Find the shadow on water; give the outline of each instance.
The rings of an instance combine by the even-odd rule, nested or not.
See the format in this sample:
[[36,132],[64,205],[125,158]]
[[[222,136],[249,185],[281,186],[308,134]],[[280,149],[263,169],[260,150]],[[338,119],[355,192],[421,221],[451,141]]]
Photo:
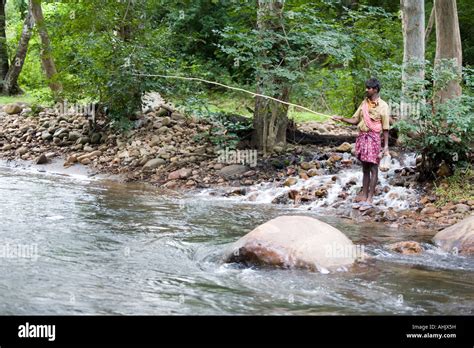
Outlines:
[[112,182],[29,173],[3,168],[0,172],[0,207],[2,219],[0,241],[3,246],[31,245],[36,247],[36,257],[0,257],[0,314],[270,314],[293,315],[348,314],[472,314],[474,307],[473,259],[443,253],[427,244],[428,251],[422,256],[404,256],[394,254],[383,248],[384,244],[409,238],[427,243],[430,237],[374,224],[356,224],[349,220],[319,215],[310,211],[297,213],[317,217],[337,227],[356,243],[364,244],[372,260],[347,272],[321,274],[304,271],[266,268],[246,268],[221,262],[222,250],[261,223],[280,215],[295,214],[293,210],[268,204],[237,203],[192,195],[186,196],[141,185],[119,184]]

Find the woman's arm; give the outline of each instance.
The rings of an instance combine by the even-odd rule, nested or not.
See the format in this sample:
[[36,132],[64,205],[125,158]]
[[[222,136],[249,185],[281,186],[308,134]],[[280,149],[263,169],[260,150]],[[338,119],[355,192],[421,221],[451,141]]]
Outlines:
[[360,113],[362,108],[362,104],[361,104],[353,115],[352,118],[346,118],[339,116],[334,116],[331,118],[335,121],[345,122],[353,125],[357,125],[360,121]]
[[388,144],[389,134],[390,124],[389,111],[388,104],[384,109],[382,113],[381,118],[383,133],[384,143],[384,147],[383,154],[385,155],[389,155]]
[[334,117],[330,117],[335,121],[339,121],[348,123],[353,125],[357,125],[359,122],[358,118],[353,118],[355,117],[350,118],[346,118],[339,116],[332,116]]
[[384,151],[383,149],[384,155],[389,155],[388,138],[389,140],[389,132],[388,130],[384,130],[383,132],[384,144]]

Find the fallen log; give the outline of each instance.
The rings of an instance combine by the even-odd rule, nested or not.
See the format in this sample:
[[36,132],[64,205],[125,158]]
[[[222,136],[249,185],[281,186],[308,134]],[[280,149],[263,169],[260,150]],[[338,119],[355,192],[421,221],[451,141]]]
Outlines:
[[[357,136],[355,135],[344,135],[324,134],[320,135],[302,132],[303,131],[298,130],[294,123],[290,121],[287,128],[286,137],[287,142],[294,144],[305,145],[333,146],[337,146],[345,142],[351,143],[355,143]],[[241,122],[241,124],[245,124],[251,128],[237,131],[236,133],[239,138],[243,140],[250,139],[253,129],[251,126],[251,119],[237,114],[228,114],[224,116],[228,119],[227,120],[233,123]],[[394,146],[398,137],[396,129],[391,129],[389,133],[389,146]]]
[[330,134],[318,135],[307,133],[302,132],[296,129],[292,129],[288,128],[286,134],[287,142],[294,144],[305,145],[311,144],[316,145],[323,145],[321,146],[330,145],[336,146],[345,142],[352,143],[356,141],[356,136],[342,135],[332,135]]
[[[327,145],[337,146],[345,142],[351,143],[355,143],[357,135],[344,135],[322,134],[320,135],[302,132],[297,129],[290,123],[288,126],[286,134],[287,142],[294,144],[305,145],[313,144],[314,145],[329,146]],[[393,127],[389,132],[389,146],[392,146],[396,145],[398,134],[397,130]],[[381,144],[383,147],[383,137]]]

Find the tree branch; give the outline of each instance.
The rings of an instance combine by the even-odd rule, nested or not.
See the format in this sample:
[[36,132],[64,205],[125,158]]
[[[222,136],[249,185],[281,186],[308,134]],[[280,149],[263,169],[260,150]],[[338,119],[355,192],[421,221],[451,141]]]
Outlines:
[[432,8],[428,23],[425,32],[425,47],[427,44],[434,25],[435,13],[435,7],[433,3],[433,8]]

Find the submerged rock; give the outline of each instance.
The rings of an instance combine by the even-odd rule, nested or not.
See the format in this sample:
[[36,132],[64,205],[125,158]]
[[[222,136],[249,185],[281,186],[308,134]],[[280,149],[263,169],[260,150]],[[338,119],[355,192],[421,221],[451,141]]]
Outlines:
[[321,174],[317,169],[311,168],[313,169],[310,169],[307,173],[309,177],[311,177],[316,176]]
[[70,132],[68,136],[68,140],[70,141],[74,141],[74,142],[78,140],[78,139],[82,137],[81,136],[82,134],[76,131],[72,131],[74,132]]
[[356,248],[350,240],[339,230],[315,218],[304,216],[282,216],[271,220],[259,226],[233,244],[225,253],[224,257],[227,262],[237,262],[247,264],[268,265],[289,268],[304,268],[315,271],[325,272],[350,266],[356,261]]
[[389,249],[396,252],[403,254],[418,254],[424,251],[425,250],[421,247],[420,243],[413,241],[403,241],[401,242],[393,243],[386,246]]
[[389,221],[393,222],[398,220],[398,215],[396,211],[392,208],[389,208],[388,210],[383,213],[383,217],[385,221]]
[[328,193],[327,189],[323,187],[324,188],[321,188],[317,189],[314,193],[315,196],[319,198],[327,197]]
[[298,179],[294,177],[290,177],[288,178],[287,178],[283,184],[285,186],[290,186],[295,185],[298,181]]
[[290,203],[290,199],[288,193],[282,193],[273,199],[271,203],[274,204],[288,204]]
[[45,154],[41,154],[36,160],[35,163],[38,165],[44,164],[48,163],[48,159],[46,155]]
[[471,216],[439,232],[434,236],[433,241],[439,247],[448,252],[458,253],[463,254],[474,254],[474,216]]

